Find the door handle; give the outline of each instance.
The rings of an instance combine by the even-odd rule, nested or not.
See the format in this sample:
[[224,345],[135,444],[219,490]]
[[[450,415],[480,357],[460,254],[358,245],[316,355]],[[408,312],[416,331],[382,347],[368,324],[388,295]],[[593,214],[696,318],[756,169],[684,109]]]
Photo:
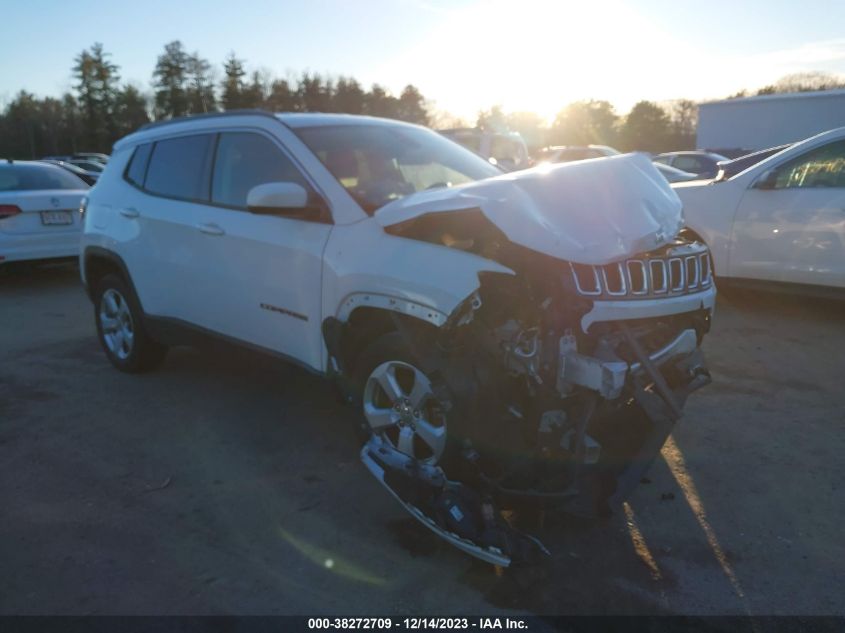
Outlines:
[[216,224],[212,223],[204,223],[197,226],[202,233],[209,235],[216,236],[220,236],[225,235],[225,231],[220,227]]
[[136,218],[140,215],[136,208],[129,207],[125,208],[119,209],[119,213],[124,217],[132,219]]

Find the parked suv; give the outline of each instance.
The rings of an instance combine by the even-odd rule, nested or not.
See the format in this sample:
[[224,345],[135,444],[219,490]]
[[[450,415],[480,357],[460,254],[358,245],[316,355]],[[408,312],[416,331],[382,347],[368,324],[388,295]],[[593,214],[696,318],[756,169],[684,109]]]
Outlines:
[[131,373],[150,369],[162,362],[167,348],[200,332],[280,355],[334,381],[357,408],[368,437],[360,455],[367,468],[415,518],[464,551],[499,565],[535,559],[546,551],[538,541],[513,529],[499,510],[525,499],[590,516],[620,502],[638,483],[678,418],[687,395],[709,380],[699,345],[708,329],[716,296],[707,249],[683,237],[679,199],[645,156],[627,155],[504,174],[474,153],[428,129],[404,123],[353,115],[249,113],[201,116],[150,125],[118,142],[85,211],[81,266],[102,347],[115,368]]

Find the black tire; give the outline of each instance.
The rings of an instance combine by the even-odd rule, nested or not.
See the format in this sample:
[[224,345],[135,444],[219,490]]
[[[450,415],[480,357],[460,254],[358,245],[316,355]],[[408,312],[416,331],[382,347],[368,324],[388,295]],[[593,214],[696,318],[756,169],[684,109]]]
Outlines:
[[[139,373],[149,371],[159,366],[165,358],[167,348],[153,339],[146,331],[143,321],[143,313],[138,300],[131,288],[122,277],[115,274],[107,274],[96,282],[94,296],[94,313],[99,341],[107,357],[114,367],[126,373]],[[103,304],[107,297],[113,299],[120,298],[119,304],[124,301],[132,333],[131,345],[122,345],[117,352],[112,348],[116,345],[107,340],[108,335],[104,330],[102,317]]]
[[[371,430],[366,418],[362,409],[365,386],[369,377],[375,369],[385,362],[397,361],[418,367],[419,363],[415,359],[404,339],[403,335],[398,332],[390,332],[381,336],[365,347],[354,362],[352,374],[352,384],[355,394],[354,403],[358,410],[356,417],[359,436],[365,441],[371,437]],[[452,435],[449,432],[448,419],[446,419],[447,432],[445,449],[439,461],[441,466],[451,462],[458,451]]]

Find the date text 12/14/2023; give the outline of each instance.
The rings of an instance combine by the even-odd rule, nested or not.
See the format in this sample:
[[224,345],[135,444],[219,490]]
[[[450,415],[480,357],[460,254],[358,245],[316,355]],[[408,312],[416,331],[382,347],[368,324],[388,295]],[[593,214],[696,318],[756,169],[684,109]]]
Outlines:
[[472,618],[453,617],[449,618],[435,617],[412,617],[399,619],[380,617],[355,617],[351,618],[308,618],[308,630],[364,630],[368,629],[379,630],[388,630],[392,629],[413,630],[475,629],[482,630],[527,630],[528,626],[525,620],[517,618],[484,617]]

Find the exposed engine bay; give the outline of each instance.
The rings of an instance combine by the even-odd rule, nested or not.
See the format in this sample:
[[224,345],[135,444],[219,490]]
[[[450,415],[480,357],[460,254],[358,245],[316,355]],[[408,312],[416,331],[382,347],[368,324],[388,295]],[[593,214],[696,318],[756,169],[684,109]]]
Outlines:
[[400,437],[375,433],[360,454],[368,469],[415,518],[455,546],[483,560],[502,566],[535,562],[547,553],[541,542],[517,530],[502,518],[502,510],[525,503],[587,517],[603,515],[629,495],[658,454],[679,417],[688,395],[711,380],[699,345],[710,327],[715,298],[711,258],[705,245],[684,237],[667,238],[656,228],[655,247],[611,258],[604,256],[568,261],[518,243],[482,207],[417,214],[384,228],[389,234],[471,253],[505,266],[515,274],[480,272],[479,287],[436,328],[417,320],[392,314],[394,326],[412,352],[415,364],[428,378],[437,408],[448,423],[448,437],[442,455],[415,458],[402,438],[404,424],[413,428],[413,417],[397,417]]

